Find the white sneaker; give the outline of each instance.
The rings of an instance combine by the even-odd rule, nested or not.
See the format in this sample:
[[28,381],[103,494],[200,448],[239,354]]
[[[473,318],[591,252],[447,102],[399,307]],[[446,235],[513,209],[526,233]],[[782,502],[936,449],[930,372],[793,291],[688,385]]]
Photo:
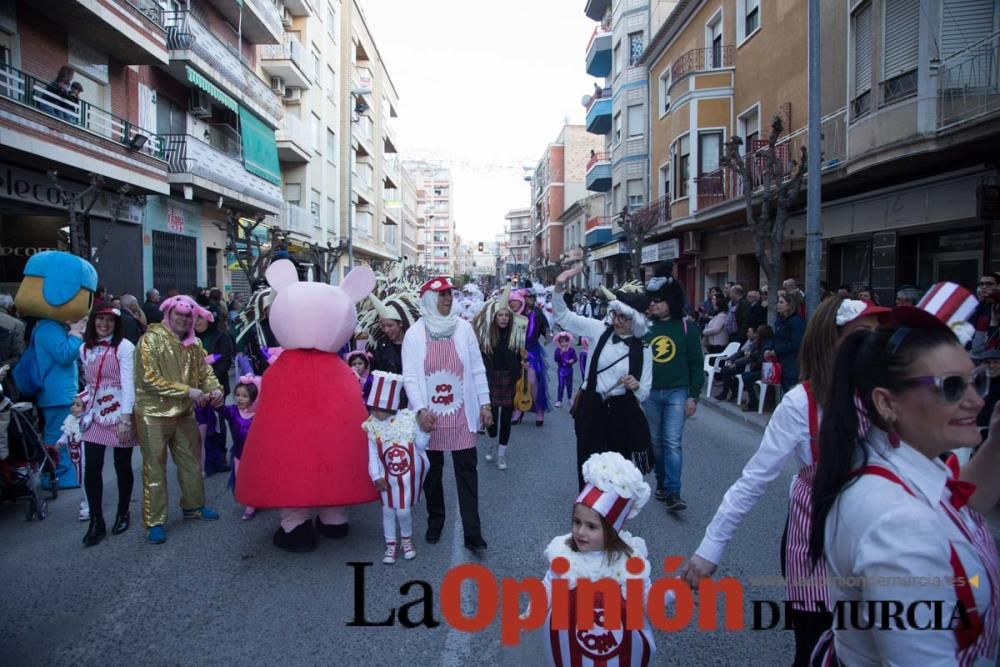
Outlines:
[[80,522],[89,521],[90,517],[89,506],[85,503],[81,503],[78,516]]
[[506,461],[505,456],[498,456],[497,461],[497,466],[499,470],[507,470],[507,465]]
[[561,401],[557,401],[554,407],[556,408],[560,408],[561,406]]
[[417,556],[416,551],[414,546],[412,542],[412,538],[402,538],[401,543],[403,554],[404,559],[411,560]]
[[386,550],[383,557],[382,562],[385,564],[393,564],[396,562],[397,550],[397,546],[395,542],[386,542]]
[[492,462],[494,460],[494,456],[495,446],[490,445],[487,449],[485,456],[485,460],[488,462]]

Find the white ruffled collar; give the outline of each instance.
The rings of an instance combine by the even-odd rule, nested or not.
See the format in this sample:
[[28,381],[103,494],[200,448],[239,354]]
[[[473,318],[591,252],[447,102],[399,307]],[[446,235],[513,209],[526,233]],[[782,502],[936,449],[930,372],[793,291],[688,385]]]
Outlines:
[[650,566],[648,560],[648,551],[644,539],[624,530],[619,533],[620,538],[633,550],[633,557],[639,557],[643,562],[643,571],[637,575],[630,575],[625,567],[628,559],[623,554],[609,565],[605,551],[589,552],[578,552],[571,549],[568,543],[571,533],[554,538],[545,549],[545,557],[550,563],[553,558],[560,556],[566,558],[571,566],[569,570],[564,576],[557,576],[553,574],[553,578],[568,579],[571,588],[575,587],[577,579],[597,580],[607,577],[618,582],[621,586],[624,594],[627,579],[641,578],[646,580],[650,579]]

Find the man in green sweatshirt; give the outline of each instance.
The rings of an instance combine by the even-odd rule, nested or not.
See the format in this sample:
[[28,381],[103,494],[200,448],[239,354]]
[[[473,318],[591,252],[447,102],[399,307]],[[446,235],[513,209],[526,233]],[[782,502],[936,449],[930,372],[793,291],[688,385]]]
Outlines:
[[682,286],[670,275],[673,267],[663,267],[646,286],[646,292],[651,300],[647,313],[651,320],[651,327],[644,339],[651,349],[653,362],[652,390],[643,405],[649,424],[655,462],[656,487],[655,496],[657,500],[665,501],[668,511],[682,511],[688,506],[681,496],[682,449],[681,444],[685,420],[696,412],[699,395],[704,383],[703,360],[699,328],[683,313],[684,296]]

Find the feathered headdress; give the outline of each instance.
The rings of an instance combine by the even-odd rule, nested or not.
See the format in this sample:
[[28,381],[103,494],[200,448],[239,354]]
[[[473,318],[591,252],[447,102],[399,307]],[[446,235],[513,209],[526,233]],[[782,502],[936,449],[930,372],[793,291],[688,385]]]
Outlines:
[[499,297],[489,299],[472,321],[472,325],[483,351],[488,354],[493,352],[490,334],[491,327],[497,313],[505,310],[511,314],[511,333],[509,341],[509,349],[516,351],[524,349],[528,321],[526,317],[514,312],[509,303],[509,298],[511,294],[511,289],[508,285]]

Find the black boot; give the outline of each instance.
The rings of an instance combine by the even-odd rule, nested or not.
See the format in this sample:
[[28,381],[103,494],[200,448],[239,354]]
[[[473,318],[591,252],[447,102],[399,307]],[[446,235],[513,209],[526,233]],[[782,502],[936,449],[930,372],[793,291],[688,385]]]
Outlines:
[[111,531],[112,535],[118,535],[128,530],[130,523],[130,514],[127,512],[117,514],[116,519]]
[[318,532],[328,539],[339,539],[347,537],[349,532],[349,524],[325,524],[321,522],[318,515],[315,520],[315,525]]
[[316,549],[317,543],[315,532],[311,521],[306,521],[298,526],[290,532],[285,532],[280,526],[273,538],[273,542],[276,547],[285,551],[295,553],[309,552]]
[[99,543],[106,535],[106,526],[103,517],[91,517],[88,530],[82,541],[85,547],[93,546]]

